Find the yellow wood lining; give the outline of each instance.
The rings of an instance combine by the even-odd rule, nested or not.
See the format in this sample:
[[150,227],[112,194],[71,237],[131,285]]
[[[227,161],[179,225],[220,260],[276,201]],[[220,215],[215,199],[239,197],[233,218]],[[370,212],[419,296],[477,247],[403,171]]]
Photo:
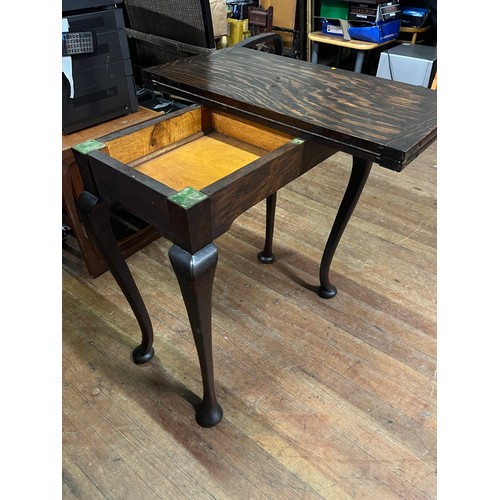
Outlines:
[[202,107],[183,113],[131,133],[106,142],[106,152],[112,157],[177,190],[192,187],[199,190],[207,186],[257,159],[264,154],[280,147],[291,140],[292,136],[223,112],[218,112]]
[[272,129],[241,118],[237,118],[226,113],[212,111],[212,118],[213,128],[219,132],[242,141],[253,144],[266,150],[271,151],[285,144],[291,140],[293,136]]
[[267,151],[215,132],[203,136],[194,141],[167,152],[141,164],[135,169],[178,191],[188,187],[192,187],[199,190],[207,186],[259,158],[259,157]]
[[106,143],[110,156],[124,163],[129,163],[137,159],[153,153],[158,150],[178,141],[182,140],[202,130],[201,107],[192,111],[187,112],[137,131],[114,139]]
[[371,50],[380,46],[385,45],[394,41],[395,40],[390,40],[379,44],[360,40],[344,40],[343,37],[332,35],[325,34],[320,31],[308,33],[308,39],[314,42],[321,43],[338,46],[360,50]]

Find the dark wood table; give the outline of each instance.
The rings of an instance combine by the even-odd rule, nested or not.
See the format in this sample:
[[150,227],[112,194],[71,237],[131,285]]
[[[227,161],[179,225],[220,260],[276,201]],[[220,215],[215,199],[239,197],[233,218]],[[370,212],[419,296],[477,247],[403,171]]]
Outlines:
[[[197,423],[207,427],[215,425],[222,419],[222,410],[216,399],[213,371],[211,317],[212,288],[218,255],[214,240],[228,230],[236,217],[263,199],[267,199],[266,241],[259,258],[265,264],[273,261],[272,242],[276,194],[279,189],[338,151],[353,155],[352,172],[325,248],[320,266],[319,295],[324,298],[335,297],[336,289],[329,279],[330,267],[336,248],[365,184],[373,163],[400,172],[437,138],[436,93],[428,89],[326,67],[245,48],[233,47],[212,53],[147,69],[143,76],[149,86],[200,103],[167,118],[160,118],[73,148],[85,185],[79,204],[87,230],[94,239],[136,315],[142,334],[142,342],[133,352],[134,363],[144,363],[153,357],[153,333],[146,307],[114,238],[109,223],[110,207],[118,203],[155,226],[160,234],[173,242],[169,256],[183,295],[198,353],[203,381],[203,400],[196,412]],[[210,152],[212,142],[237,151],[234,169],[219,170],[227,150]],[[212,155],[217,168],[207,163]],[[193,171],[193,177],[184,180]]]

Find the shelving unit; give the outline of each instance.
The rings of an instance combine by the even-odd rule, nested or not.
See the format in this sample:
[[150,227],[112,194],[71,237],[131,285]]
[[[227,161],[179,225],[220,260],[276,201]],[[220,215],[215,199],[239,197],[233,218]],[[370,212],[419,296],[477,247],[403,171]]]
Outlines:
[[[321,4],[322,0],[307,0],[307,34],[317,31],[321,30]],[[312,52],[312,46],[311,41],[307,41],[307,60],[311,62]],[[342,2],[347,6],[349,5],[348,0]]]
[[[341,13],[336,13],[335,10],[337,10],[335,3],[339,4],[339,10],[342,3],[349,9],[350,0],[343,0],[340,2],[334,2],[331,0],[307,0],[307,34],[311,33],[321,31],[322,25],[321,20],[326,17],[333,18],[340,17]],[[330,16],[321,15],[322,13],[321,4],[326,1],[329,4],[330,8],[334,13]],[[307,59],[310,63],[312,61],[313,53],[312,41],[308,38],[307,45]],[[375,5],[382,3],[387,0],[361,0],[365,3]],[[336,60],[336,67],[338,65],[340,60],[338,54],[334,60],[332,54],[332,61]],[[323,48],[329,45],[328,44],[324,44]]]

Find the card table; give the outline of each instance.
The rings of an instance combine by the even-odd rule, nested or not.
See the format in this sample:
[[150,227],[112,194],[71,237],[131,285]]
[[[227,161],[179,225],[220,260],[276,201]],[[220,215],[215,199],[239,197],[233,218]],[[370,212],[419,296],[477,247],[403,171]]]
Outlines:
[[134,363],[145,363],[153,357],[153,331],[146,307],[112,232],[109,221],[110,208],[117,203],[154,226],[159,234],[172,242],[169,257],[180,286],[198,353],[203,383],[203,399],[196,411],[196,421],[203,427],[215,426],[222,418],[222,410],[216,399],[212,353],[212,290],[218,255],[214,241],[229,229],[235,218],[266,198],[266,243],[258,256],[263,264],[273,262],[272,243],[276,194],[279,189],[339,151],[352,155],[352,171],[321,260],[318,293],[321,298],[332,298],[338,292],[330,280],[330,267],[336,249],[365,184],[373,164],[399,172],[408,165],[437,138],[436,92],[428,89],[331,68],[247,48],[233,47],[146,69],[142,72],[147,86],[194,102],[192,106],[109,135],[84,142],[72,147],[86,188],[77,201],[85,226],[97,245],[136,316],[142,335],[142,341],[132,354]]

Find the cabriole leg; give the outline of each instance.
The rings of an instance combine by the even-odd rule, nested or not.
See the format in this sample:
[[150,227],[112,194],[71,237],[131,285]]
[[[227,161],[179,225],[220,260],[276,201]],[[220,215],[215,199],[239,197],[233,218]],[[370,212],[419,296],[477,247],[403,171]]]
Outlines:
[[217,402],[215,392],[212,347],[212,291],[218,255],[217,247],[212,243],[194,254],[192,254],[173,244],[168,254],[178,280],[187,311],[199,359],[203,383],[203,400],[201,406],[197,409],[196,420],[202,427],[211,427],[219,423],[223,415],[222,409]]
[[273,194],[266,198],[266,232],[264,248],[258,255],[258,258],[261,262],[266,264],[274,262],[275,258],[272,250],[274,229],[275,217],[276,204],[277,198],[277,193],[273,193]]
[[360,196],[372,167],[372,162],[355,157],[353,157],[353,161],[351,175],[345,192],[337,214],[323,254],[320,266],[320,286],[318,292],[321,298],[331,298],[335,296],[337,292],[336,287],[330,283],[329,276],[330,268],[333,257],[339,242]]
[[108,201],[100,200],[90,193],[83,191],[78,200],[78,206],[85,228],[102,255],[118,285],[119,285],[134,313],[141,329],[142,341],[132,352],[133,361],[137,364],[144,364],[154,356],[153,343],[153,330],[149,315],[126,262],[120,250],[112,229],[110,218],[110,205]]

